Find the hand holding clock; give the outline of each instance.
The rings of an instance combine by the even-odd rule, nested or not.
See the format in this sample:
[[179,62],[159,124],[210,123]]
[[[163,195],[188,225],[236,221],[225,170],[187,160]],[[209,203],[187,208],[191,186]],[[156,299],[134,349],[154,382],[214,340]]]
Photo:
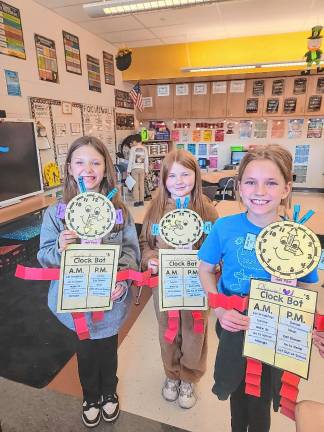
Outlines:
[[61,253],[67,246],[67,245],[75,243],[78,238],[78,236],[76,232],[71,230],[64,230],[60,232],[59,239],[59,249]]

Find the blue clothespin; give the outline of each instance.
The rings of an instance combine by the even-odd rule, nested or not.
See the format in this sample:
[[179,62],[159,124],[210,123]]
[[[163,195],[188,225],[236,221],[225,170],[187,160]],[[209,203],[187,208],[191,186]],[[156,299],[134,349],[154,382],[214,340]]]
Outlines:
[[151,231],[152,235],[155,236],[159,235],[160,233],[160,229],[159,224],[152,224]]
[[209,234],[212,228],[212,223],[209,221],[205,222],[204,221],[203,230],[205,234]]
[[302,224],[303,224],[310,219],[315,212],[313,210],[309,210],[298,222],[297,220],[297,223]]
[[182,205],[181,203],[181,199],[179,198],[177,198],[176,201],[176,207],[177,209],[181,209]]
[[0,147],[0,153],[8,153],[9,151],[9,147],[1,146]]
[[78,181],[79,189],[81,193],[86,192],[87,192],[87,190],[84,183],[83,177],[79,176],[81,177],[78,177]]
[[186,209],[188,207],[190,199],[188,196],[186,196],[183,204],[183,208]]
[[294,222],[298,222],[299,215],[300,211],[300,204],[296,204],[294,205],[293,216],[293,220]]
[[113,189],[107,194],[107,198],[110,200],[115,196],[118,191],[118,190],[119,189],[115,188]]

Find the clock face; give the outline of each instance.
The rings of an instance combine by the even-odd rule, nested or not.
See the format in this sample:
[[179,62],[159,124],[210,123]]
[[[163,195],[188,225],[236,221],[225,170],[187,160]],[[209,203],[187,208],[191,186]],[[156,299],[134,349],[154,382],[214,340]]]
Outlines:
[[65,214],[65,219],[68,229],[76,231],[80,238],[87,239],[94,239],[103,237],[111,231],[115,223],[116,217],[116,212],[114,207],[110,200],[104,195],[94,192],[84,192],[74,197],[67,206]]
[[275,222],[267,226],[261,231],[256,240],[256,255],[261,265],[271,274],[281,278],[289,280],[303,277],[312,271],[317,265],[320,259],[321,253],[321,245],[317,237],[310,229],[303,225],[290,221],[283,221],[279,222]]
[[160,236],[164,242],[171,246],[177,247],[196,243],[201,237],[203,233],[203,222],[200,216],[195,212],[189,209],[178,209],[166,213],[160,222]]

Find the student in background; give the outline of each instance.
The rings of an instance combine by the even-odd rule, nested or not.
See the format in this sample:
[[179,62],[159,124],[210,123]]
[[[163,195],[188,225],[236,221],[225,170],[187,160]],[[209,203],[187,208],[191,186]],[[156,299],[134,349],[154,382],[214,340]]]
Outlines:
[[[113,422],[119,415],[119,402],[116,390],[118,380],[117,375],[117,354],[118,332],[127,315],[131,300],[131,295],[126,282],[117,282],[112,294],[113,306],[112,310],[104,312],[103,320],[93,322],[91,313],[85,313],[90,339],[82,340],[77,339],[77,356],[79,377],[83,392],[83,407],[82,420],[87,427],[95,427],[100,421],[101,417],[107,422]],[[116,187],[115,171],[107,149],[98,138],[85,136],[73,142],[68,151],[64,172],[63,203],[67,203],[79,193],[78,186],[78,178],[82,177],[87,190],[105,195]],[[43,221],[40,238],[40,249],[38,253],[38,260],[43,267],[60,267],[62,251],[69,245],[77,242],[78,236],[74,231],[67,230],[64,222],[58,214],[58,203],[47,209]],[[112,231],[102,239],[102,243],[120,245],[120,253],[118,261],[118,268],[133,268],[137,271],[140,257],[138,241],[134,222],[118,193],[112,199],[115,208],[121,210],[123,215],[122,223],[116,224]],[[69,329],[75,330],[74,322],[71,313],[57,313],[58,281],[52,281],[49,289],[48,304],[54,315]]]
[[[176,199],[180,199],[183,204],[186,197],[190,197],[189,208],[198,213],[204,221],[214,221],[217,217],[216,209],[209,199],[202,194],[200,170],[196,160],[190,153],[184,150],[174,150],[166,155],[161,166],[160,177],[160,186],[145,217],[142,232],[140,238],[140,245],[142,253],[142,269],[151,269],[153,275],[158,273],[159,259],[159,249],[170,249],[171,247],[162,241],[161,237],[152,235],[152,225],[159,223],[161,218],[168,212],[176,208]],[[164,335],[168,326],[168,312],[160,312],[159,308],[158,289],[155,289],[153,293],[155,311],[159,327],[159,337],[162,360],[166,377],[162,390],[163,397],[168,401],[176,401],[179,397],[179,405],[183,408],[191,408],[196,402],[194,387],[206,370],[207,342],[207,327],[208,311],[203,311],[204,329],[203,333],[193,333],[193,318],[190,310],[180,310],[180,327],[179,332],[172,344],[166,342]],[[199,247],[201,241],[194,245],[195,249]]]
[[148,172],[149,168],[148,159],[148,155],[146,147],[142,144],[141,135],[136,133],[133,137],[133,145],[130,150],[129,155],[129,159],[127,171],[134,179],[136,182],[133,189],[134,205],[135,207],[144,205],[144,179]]
[[[278,145],[257,146],[246,154],[240,164],[238,172],[238,195],[248,211],[218,219],[198,253],[201,262],[199,272],[202,285],[207,293],[219,292],[229,296],[234,295],[245,296],[249,294],[251,278],[270,280],[271,275],[265,271],[256,258],[255,249],[244,245],[252,242],[265,226],[273,222],[280,221],[288,206],[292,185],[292,157],[289,151]],[[268,432],[270,428],[270,406],[272,398],[272,376],[276,371],[268,365],[263,365],[261,385],[261,397],[259,398],[245,394],[245,375],[246,361],[242,354],[244,332],[249,326],[249,318],[235,309],[227,310],[220,307],[215,310],[217,321],[216,331],[220,340],[215,365],[213,392],[222,400],[230,398],[232,432]],[[318,281],[316,270],[299,280],[301,282],[310,283]],[[215,268],[221,263],[222,270],[220,279],[216,283]]]

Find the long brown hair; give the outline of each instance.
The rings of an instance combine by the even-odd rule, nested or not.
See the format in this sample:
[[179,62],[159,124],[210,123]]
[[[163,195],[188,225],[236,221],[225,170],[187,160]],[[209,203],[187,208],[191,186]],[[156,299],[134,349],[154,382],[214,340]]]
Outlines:
[[[258,160],[269,160],[273,162],[279,169],[285,181],[286,185],[292,184],[292,156],[290,152],[282,146],[275,144],[270,144],[266,145],[258,145],[248,150],[247,154],[242,159],[239,166],[237,178],[237,182],[236,186],[238,191],[238,186],[242,179],[242,177],[247,166],[251,161]],[[286,198],[281,200],[281,204],[284,208],[285,214],[288,207],[289,209],[291,205],[291,188],[290,192]],[[236,195],[239,197],[239,194]]]
[[145,216],[144,227],[143,227],[145,235],[150,247],[154,249],[155,239],[151,232],[151,228],[153,224],[158,224],[165,213],[170,195],[169,191],[167,190],[166,183],[169,173],[174,163],[177,163],[188,169],[195,172],[195,183],[191,193],[191,197],[188,208],[192,209],[200,215],[204,221],[207,219],[206,201],[207,197],[203,199],[201,175],[197,161],[191,153],[181,149],[182,150],[173,150],[167,154],[163,161],[160,172],[160,182],[157,194],[153,200]]
[[[104,158],[105,164],[105,175],[102,180],[99,187],[99,192],[105,195],[113,189],[117,187],[117,182],[116,175],[112,160],[106,147],[98,138],[91,136],[84,136],[75,140],[69,147],[64,168],[63,196],[63,200],[66,204],[79,193],[79,187],[73,176],[69,172],[69,167],[74,151],[84,146],[91,146]],[[121,230],[129,214],[127,209],[123,203],[119,192],[119,190],[111,200],[116,210],[117,209],[121,209],[123,213],[123,224],[115,225],[113,231],[117,231]]]

